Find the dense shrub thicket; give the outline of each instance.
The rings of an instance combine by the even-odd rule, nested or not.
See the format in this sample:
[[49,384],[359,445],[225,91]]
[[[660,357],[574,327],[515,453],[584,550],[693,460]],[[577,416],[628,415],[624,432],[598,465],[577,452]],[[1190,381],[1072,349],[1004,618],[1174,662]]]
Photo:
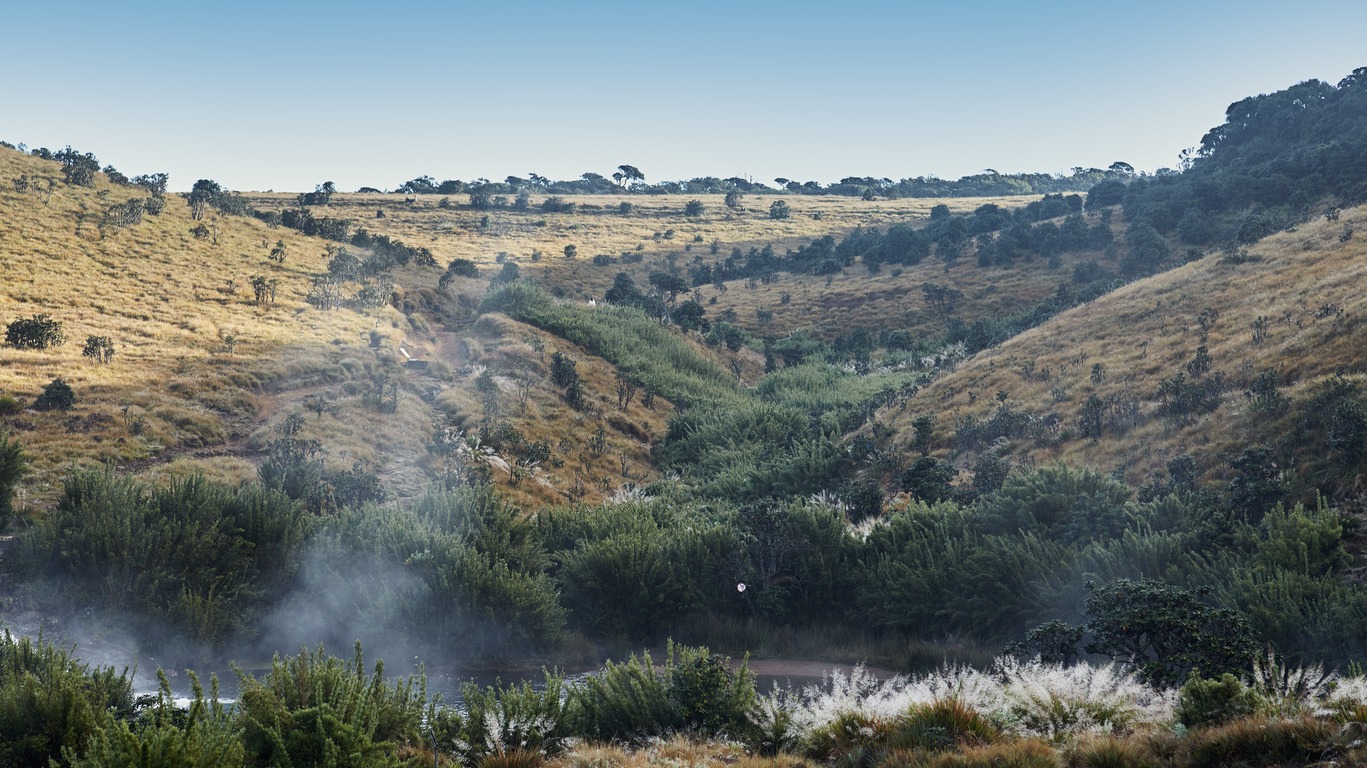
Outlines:
[[[320,601],[333,606],[316,631],[334,640],[379,621],[388,636],[440,638],[439,645],[465,655],[502,655],[529,648],[556,649],[569,632],[639,643],[729,622],[795,633],[848,622],[878,636],[938,641],[950,635],[996,646],[1015,640],[1061,661],[1096,652],[1133,664],[1152,680],[1178,681],[1191,670],[1239,672],[1263,643],[1293,657],[1344,663],[1366,652],[1367,590],[1341,577],[1349,564],[1342,516],[1331,507],[1275,507],[1257,519],[1230,519],[1196,493],[1141,500],[1110,476],[1060,467],[1007,475],[1000,488],[971,501],[913,502],[884,513],[858,528],[856,503],[829,495],[785,501],[705,498],[668,481],[633,500],[520,514],[484,486],[435,489],[413,503],[346,506],[333,515],[314,517],[281,493],[252,485],[232,489],[195,478],[156,488],[99,471],[73,475],[57,510],[24,537],[20,556],[30,575],[62,578],[69,602],[131,612],[201,642],[224,644],[258,637],[272,612],[303,619]],[[1118,601],[1138,612],[1131,618],[1105,610]],[[849,486],[845,499],[858,500],[858,486]]]
[[[649,751],[669,737],[736,742],[760,756],[802,757],[822,764],[875,766],[1042,765],[1208,766],[1239,764],[1308,764],[1328,755],[1345,764],[1358,764],[1365,754],[1357,735],[1367,698],[1367,679],[1286,666],[1270,656],[1251,676],[1190,677],[1182,688],[1147,686],[1117,666],[1063,665],[999,658],[987,669],[946,666],[922,676],[876,680],[860,667],[847,676],[836,672],[821,685],[760,695],[744,661],[737,667],[705,649],[670,645],[663,665],[644,654],[572,682],[548,671],[544,685],[464,686],[461,707],[428,698],[425,675],[385,679],[383,661],[367,676],[360,645],[350,662],[331,656],[321,647],[276,660],[261,677],[238,670],[241,694],[230,708],[219,701],[216,679],[208,696],[191,671],[192,695],[179,707],[162,672],[159,693],[133,700],[127,676],[78,664],[49,643],[5,636],[0,642],[0,752],[6,765],[93,768],[149,766],[214,768],[259,765],[382,767],[437,765],[540,765],[565,753],[573,765],[608,741]],[[663,747],[677,757],[687,742],[675,741]]]

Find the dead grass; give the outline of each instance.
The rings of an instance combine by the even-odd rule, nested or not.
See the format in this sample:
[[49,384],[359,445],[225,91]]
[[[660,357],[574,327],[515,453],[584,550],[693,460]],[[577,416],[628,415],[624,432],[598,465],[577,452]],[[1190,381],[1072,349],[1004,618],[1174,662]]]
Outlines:
[[[1294,399],[1339,369],[1360,376],[1364,369],[1363,331],[1367,329],[1367,296],[1360,290],[1367,276],[1367,243],[1360,236],[1345,243],[1338,240],[1345,221],[1363,225],[1367,207],[1344,211],[1340,222],[1316,221],[1263,240],[1248,250],[1261,261],[1236,265],[1221,264],[1215,255],[1133,284],[1063,314],[973,358],[915,395],[905,410],[884,415],[898,432],[897,445],[910,446],[911,420],[923,413],[936,414],[938,446],[949,448],[955,424],[965,415],[987,416],[996,408],[995,393],[1005,390],[1012,405],[1041,415],[1053,413],[1073,436],[1052,446],[1017,440],[1003,447],[1026,463],[1060,461],[1108,470],[1124,466],[1130,481],[1142,481],[1176,455],[1187,452],[1237,451],[1276,427],[1248,416],[1244,391],[1264,369],[1279,372]],[[1182,370],[1202,342],[1197,318],[1208,308],[1219,314],[1205,342],[1212,359],[1211,372],[1222,371],[1230,382],[1219,409],[1182,424],[1159,415],[1158,384]],[[1098,444],[1079,437],[1074,427],[1082,405],[1091,396],[1135,398],[1143,418],[1140,424],[1122,435],[1108,432]],[[1251,326],[1260,316],[1268,320],[1267,338],[1256,344]],[[1092,366],[1101,365],[1102,379],[1092,383]]]
[[[428,194],[407,205],[405,195],[335,195],[329,207],[314,210],[316,215],[348,218],[369,231],[394,237],[410,245],[430,248],[441,266],[456,258],[470,259],[492,276],[499,253],[518,263],[522,272],[577,299],[600,298],[618,272],[625,271],[642,285],[651,271],[663,269],[667,258],[675,258],[682,268],[698,255],[709,261],[726,259],[732,248],[771,245],[780,253],[826,234],[840,235],[857,227],[877,227],[928,219],[930,208],[943,202],[956,212],[966,212],[986,203],[1018,207],[1039,197],[878,200],[871,202],[849,197],[815,196],[745,196],[741,212],[725,208],[722,195],[576,195],[563,198],[577,205],[575,213],[543,213],[538,208],[546,196],[533,196],[528,212],[467,210],[468,194],[452,195],[449,208],[438,207],[442,197]],[[253,205],[268,211],[294,206],[293,194],[250,195]],[[620,257],[623,252],[641,255],[642,263],[599,266],[591,262],[596,254]],[[770,203],[781,198],[793,208],[790,219],[774,220],[767,215]],[[697,198],[705,204],[701,217],[683,216],[685,202]],[[577,257],[564,258],[565,245],[576,245]],[[622,201],[635,207],[627,216],[617,212]],[[719,254],[709,253],[714,239],[719,245]],[[542,254],[538,261],[531,260],[534,250]]]
[[[656,478],[650,444],[662,435],[675,407],[664,399],[656,396],[652,408],[645,409],[640,391],[625,409],[618,407],[616,368],[578,346],[497,313],[484,316],[463,341],[469,361],[436,396],[436,404],[450,422],[473,436],[486,414],[473,380],[486,369],[493,373],[500,389],[495,420],[508,422],[528,440],[552,445],[552,458],[515,479],[512,466],[518,457],[510,453],[489,462],[495,480],[510,499],[528,509],[569,501],[595,503],[627,483],[641,484]],[[549,377],[551,355],[558,351],[575,360],[585,394],[586,407],[579,412],[568,407]],[[600,425],[603,431],[602,449],[592,447]],[[520,393],[525,384],[528,394],[524,405]]]
[[[69,381],[79,400],[71,413],[29,411],[4,420],[33,458],[34,472],[20,492],[24,504],[41,504],[57,492],[57,481],[68,465],[177,458],[191,462],[193,452],[246,435],[266,389],[289,389],[308,377],[343,379],[342,358],[366,353],[363,334],[377,322],[390,323],[399,313],[386,309],[367,316],[346,310],[318,313],[303,302],[312,274],[323,269],[324,243],[283,229],[272,230],[253,220],[209,214],[203,222],[218,229],[217,241],[192,237],[188,205],[171,195],[161,216],[145,216],[142,224],[101,237],[96,226],[105,208],[146,193],[112,185],[100,175],[94,189],[63,186],[59,164],[0,148],[0,324],[44,312],[63,322],[67,344],[41,352],[0,347],[0,393],[13,394],[28,404],[57,376]],[[86,335],[109,335],[117,349],[112,364],[100,365],[81,356]],[[20,175],[56,178],[56,191],[46,203],[36,193],[19,193],[11,182]],[[278,280],[276,303],[258,307],[252,300],[250,277],[259,274]],[[283,239],[289,252],[283,267],[267,261],[270,246]]]

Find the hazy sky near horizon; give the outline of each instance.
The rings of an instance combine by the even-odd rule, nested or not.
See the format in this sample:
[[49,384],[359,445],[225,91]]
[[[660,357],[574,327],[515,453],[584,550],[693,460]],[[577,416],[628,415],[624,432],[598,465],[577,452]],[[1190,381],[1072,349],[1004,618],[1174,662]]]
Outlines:
[[69,144],[129,174],[168,171],[178,191],[205,177],[239,190],[303,190],[329,179],[346,191],[365,185],[390,189],[418,175],[465,179],[537,173],[559,179],[636,164],[651,181],[709,176],[832,181],[847,176],[954,178],[983,170],[1060,172],[1124,160],[1145,171],[1175,164],[1179,150],[1195,145],[1231,102],[1314,78],[1334,82],[1367,63],[1367,3],[1324,0],[1309,6],[1284,2],[940,2],[709,0],[686,2],[297,2],[54,2],[9,4],[0,33],[0,140],[58,149]]

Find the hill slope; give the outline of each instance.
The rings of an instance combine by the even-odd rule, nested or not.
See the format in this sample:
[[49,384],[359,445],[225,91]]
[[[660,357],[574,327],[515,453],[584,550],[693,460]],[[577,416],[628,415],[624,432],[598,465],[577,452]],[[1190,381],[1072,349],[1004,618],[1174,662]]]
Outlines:
[[[1234,258],[1212,256],[1131,284],[1074,309],[975,356],[913,396],[904,412],[886,415],[898,445],[910,445],[915,415],[936,414],[936,446],[968,457],[982,451],[1002,452],[1026,463],[1061,461],[1107,470],[1122,469],[1131,481],[1144,482],[1180,453],[1201,454],[1204,471],[1223,472],[1217,457],[1231,458],[1248,446],[1275,445],[1306,418],[1305,405],[1340,373],[1346,382],[1362,382],[1367,349],[1362,344],[1367,302],[1360,289],[1367,276],[1367,243],[1350,233],[1367,218],[1367,208],[1344,209],[1336,220],[1320,219],[1265,239]],[[1299,472],[1323,465],[1328,446],[1282,441],[1281,464]],[[1093,395],[1100,401],[1087,422],[1082,415]],[[1271,383],[1290,404],[1278,406]],[[1311,483],[1327,478],[1311,471]]]

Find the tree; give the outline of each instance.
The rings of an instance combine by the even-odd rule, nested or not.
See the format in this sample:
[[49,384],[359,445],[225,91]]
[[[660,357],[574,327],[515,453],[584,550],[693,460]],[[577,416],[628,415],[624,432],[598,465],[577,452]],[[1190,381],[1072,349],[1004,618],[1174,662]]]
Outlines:
[[673,273],[656,271],[649,276],[649,282],[661,293],[667,296],[669,303],[674,303],[678,294],[688,291],[690,287],[688,282],[681,276]]
[[187,199],[191,212],[192,219],[197,221],[202,219],[208,207],[224,194],[224,190],[217,182],[207,179],[201,179],[196,181]]
[[33,406],[37,410],[69,410],[75,403],[76,399],[73,389],[60,377],[52,380],[35,400]]
[[18,440],[12,440],[8,434],[0,431],[0,530],[6,529],[14,513],[13,496],[19,483],[28,471],[28,460]]
[[86,340],[82,353],[86,357],[100,363],[109,363],[114,355],[115,349],[111,339],[107,336],[89,335]]
[[932,446],[934,419],[929,415],[921,415],[913,421],[914,436],[912,447],[924,457],[929,455]]
[[926,303],[937,311],[943,318],[948,319],[956,310],[964,295],[961,291],[950,286],[944,286],[933,283],[922,284],[922,290]]
[[741,201],[743,196],[740,192],[733,190],[726,193],[724,200],[724,203],[727,208],[734,210],[738,210],[742,208]]
[[673,313],[672,320],[684,330],[695,330],[706,331],[708,324],[705,317],[705,310],[702,305],[689,299],[678,306]]
[[1094,211],[1103,208],[1120,204],[1124,197],[1127,188],[1125,182],[1115,179],[1108,179],[1098,183],[1089,190],[1086,197],[1085,208],[1090,211]]
[[953,489],[951,484],[957,473],[952,465],[924,455],[915,460],[912,465],[901,473],[898,479],[901,489],[917,499],[929,504],[952,498]]
[[37,314],[27,318],[21,318],[10,323],[7,327],[5,341],[11,346],[22,349],[43,349],[60,346],[65,342],[61,321],[54,320],[48,314]]
[[520,269],[517,263],[512,261],[508,261],[503,264],[501,271],[489,282],[491,286],[512,282],[516,280],[520,277]]
[[277,280],[269,279],[263,276],[252,276],[251,283],[254,294],[255,303],[259,305],[269,302],[274,304],[276,293]]
[[579,379],[575,361],[557,350],[552,356],[551,365],[551,380],[557,387],[566,388]]
[[100,166],[98,161],[92,153],[81,153],[68,146],[64,149],[55,154],[54,158],[62,163],[64,179],[67,184],[78,186],[93,187],[95,182],[95,174],[100,171]]
[[1121,261],[1121,269],[1127,276],[1136,277],[1151,274],[1159,270],[1170,255],[1170,248],[1165,238],[1151,225],[1145,222],[1136,222],[1128,228],[1126,235],[1130,250]]
[[781,220],[788,219],[791,214],[790,208],[786,202],[782,200],[777,200],[772,203],[769,210],[769,215],[772,220]]
[[685,204],[684,211],[685,216],[692,217],[701,217],[704,211],[704,205],[700,200],[692,199]]
[[640,306],[644,303],[645,295],[636,285],[628,273],[619,271],[614,277],[613,286],[605,292],[604,299],[608,303],[625,306]]
[[169,175],[165,173],[156,173],[136,176],[131,179],[132,184],[145,189],[155,197],[160,197],[165,195],[169,181]]
[[627,165],[620,165],[617,172],[613,174],[613,178],[625,187],[632,182],[644,182],[645,178],[644,174],[635,166]]
[[1102,654],[1134,666],[1143,678],[1152,683],[1171,686],[1179,683],[1195,670],[1208,677],[1228,673],[1239,674],[1248,669],[1257,650],[1253,631],[1245,616],[1230,610],[1211,607],[1201,600],[1202,593],[1168,585],[1152,579],[1133,580],[1120,579],[1103,586],[1088,582],[1085,608],[1088,618],[1086,629],[1091,638],[1086,647],[1087,652]]
[[1091,394],[1078,415],[1078,424],[1079,432],[1094,443],[1098,443],[1102,435],[1105,410],[1103,402],[1099,396]]
[[300,206],[321,205],[329,205],[332,196],[336,193],[336,187],[333,182],[328,181],[316,186],[315,191],[311,193],[303,193],[298,196],[298,202]]
[[479,274],[477,266],[471,259],[456,258],[449,263],[447,269],[439,280],[439,288],[446,289],[453,280],[458,277],[469,278],[477,278]]

